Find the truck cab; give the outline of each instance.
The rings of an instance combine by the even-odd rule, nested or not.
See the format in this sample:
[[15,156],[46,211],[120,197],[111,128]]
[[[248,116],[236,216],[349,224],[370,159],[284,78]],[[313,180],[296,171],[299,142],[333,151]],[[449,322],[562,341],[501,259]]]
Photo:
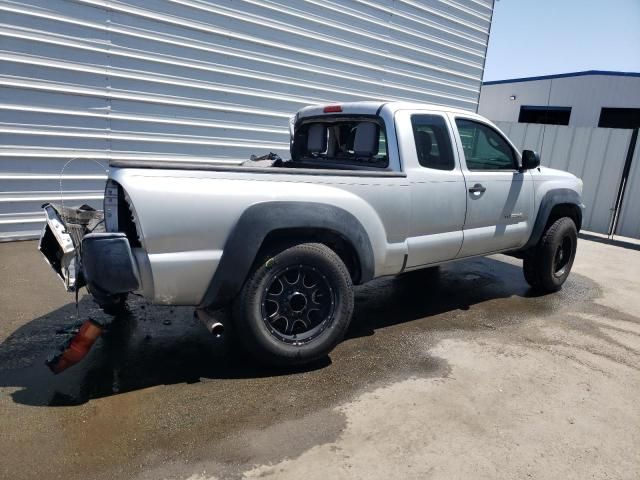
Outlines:
[[[340,144],[338,135],[332,133],[331,127],[342,118],[349,119],[354,138],[361,132],[376,137],[373,141],[362,138],[360,145],[371,144],[376,152],[372,157],[361,156],[361,160],[355,168],[404,172],[410,192],[410,208],[405,212],[407,255],[405,269],[409,270],[461,258],[518,249],[526,245],[532,234],[540,203],[534,200],[545,196],[549,185],[542,181],[550,175],[558,176],[573,189],[581,190],[581,181],[569,174],[534,165],[523,165],[522,155],[506,136],[490,121],[479,115],[466,111],[437,106],[396,102],[381,104],[363,103],[310,107],[302,110],[292,120],[292,159],[308,165],[315,159],[321,165],[328,165],[330,161],[319,155],[303,150],[309,131]],[[326,142],[313,148],[322,148],[329,158],[335,150]],[[377,129],[365,132],[363,125],[376,125]],[[576,222],[582,216],[579,207],[575,212]],[[325,130],[318,129],[325,124]]]

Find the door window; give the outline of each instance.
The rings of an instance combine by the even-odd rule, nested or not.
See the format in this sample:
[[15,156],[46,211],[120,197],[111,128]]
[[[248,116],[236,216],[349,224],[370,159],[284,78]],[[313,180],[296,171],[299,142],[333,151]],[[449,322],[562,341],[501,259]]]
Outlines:
[[517,168],[516,158],[512,148],[500,134],[490,127],[481,123],[465,119],[457,118],[456,122],[463,147],[466,162],[468,170],[513,170]]
[[418,160],[421,166],[428,168],[443,170],[453,170],[455,166],[450,137],[448,131],[447,126],[443,117],[438,115],[420,114],[422,115],[412,115],[411,119]]

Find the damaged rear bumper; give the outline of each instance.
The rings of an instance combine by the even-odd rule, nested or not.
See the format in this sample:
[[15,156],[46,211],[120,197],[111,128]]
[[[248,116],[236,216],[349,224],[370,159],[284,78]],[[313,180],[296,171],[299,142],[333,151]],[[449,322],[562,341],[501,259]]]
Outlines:
[[39,240],[38,249],[43,255],[56,274],[62,281],[67,291],[74,291],[79,288],[78,283],[79,266],[76,256],[76,245],[80,239],[75,239],[71,236],[71,232],[61,217],[56,207],[51,204],[43,205],[46,221]]
[[[47,261],[62,280],[68,291],[77,291],[83,286],[87,286],[88,290],[97,299],[138,290],[140,286],[140,275],[128,239],[124,233],[116,232],[104,232],[103,213],[89,207],[69,208],[46,203],[43,207],[45,211],[46,223],[43,229],[38,247]],[[90,318],[81,323],[77,331],[45,362],[52,372],[58,374],[79,362],[84,358],[103,331],[105,325]]]
[[[75,291],[86,285],[91,293],[102,295],[119,294],[138,290],[140,286],[140,277],[128,239],[124,233],[116,232],[94,232],[102,222],[102,211],[63,208],[52,204],[44,205],[46,221],[38,247],[47,261],[61,279],[68,291]],[[60,212],[64,213],[64,219]]]

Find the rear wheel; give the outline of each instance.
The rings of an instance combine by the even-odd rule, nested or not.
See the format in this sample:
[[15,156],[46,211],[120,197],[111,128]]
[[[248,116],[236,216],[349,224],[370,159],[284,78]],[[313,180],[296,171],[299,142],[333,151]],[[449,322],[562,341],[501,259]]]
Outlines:
[[276,365],[287,365],[307,363],[327,355],[343,337],[350,322],[353,310],[353,288],[348,270],[336,253],[323,244],[309,243],[297,245],[265,258],[254,270],[245,283],[239,296],[234,302],[234,317],[237,337],[252,355],[265,362]]
[[538,245],[525,255],[523,263],[524,276],[529,285],[536,290],[544,292],[553,292],[560,289],[570,273],[575,258],[577,243],[577,230],[574,221],[566,216],[555,221],[544,233]]

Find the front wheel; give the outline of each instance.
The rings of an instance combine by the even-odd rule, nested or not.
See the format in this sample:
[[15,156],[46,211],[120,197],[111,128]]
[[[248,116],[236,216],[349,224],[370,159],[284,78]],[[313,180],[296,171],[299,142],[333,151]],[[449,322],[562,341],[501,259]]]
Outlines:
[[577,230],[574,221],[566,216],[555,221],[544,233],[538,245],[525,255],[523,263],[524,276],[529,285],[536,290],[544,292],[553,292],[560,289],[570,273],[575,258],[577,243]]
[[344,335],[350,322],[354,304],[352,283],[348,270],[336,253],[324,245],[315,243],[295,245],[274,255],[267,256],[254,270],[245,283],[233,306],[237,336],[249,352],[260,360],[275,365],[293,365],[311,362],[326,355],[337,345]]

